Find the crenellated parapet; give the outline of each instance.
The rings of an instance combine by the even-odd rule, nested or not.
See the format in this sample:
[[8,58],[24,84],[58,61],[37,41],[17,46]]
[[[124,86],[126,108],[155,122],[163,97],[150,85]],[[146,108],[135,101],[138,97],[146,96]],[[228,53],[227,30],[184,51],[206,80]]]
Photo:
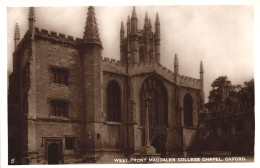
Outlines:
[[197,79],[185,76],[179,75],[178,76],[178,83],[180,86],[192,88],[196,89],[200,89],[200,79]]
[[37,27],[36,26],[35,31],[36,38],[41,38],[51,40],[55,42],[59,42],[64,43],[71,45],[76,45],[82,42],[82,39],[78,38],[74,38],[73,36],[62,34],[64,33],[58,33],[54,31],[49,31],[45,29],[40,29]]
[[[176,74],[169,69],[156,62],[150,61],[142,61],[144,62],[132,63],[128,66],[128,75],[131,76],[135,76],[143,74],[154,73],[155,73],[163,77],[170,82],[178,85],[183,87],[187,87],[196,89],[200,89],[200,79],[197,79],[180,75],[177,75],[177,84],[174,78]],[[102,59],[103,71],[121,74],[125,74],[126,64],[123,62],[118,60],[112,59],[106,57]]]
[[120,74],[124,74],[126,73],[125,66],[126,66],[123,61],[107,58],[108,57],[104,57],[103,59],[102,57],[102,65],[103,71],[108,72],[116,73]]
[[101,60],[105,63],[106,62],[116,65],[123,66],[125,65],[124,62],[123,62],[119,60],[114,59],[106,57],[105,57]]

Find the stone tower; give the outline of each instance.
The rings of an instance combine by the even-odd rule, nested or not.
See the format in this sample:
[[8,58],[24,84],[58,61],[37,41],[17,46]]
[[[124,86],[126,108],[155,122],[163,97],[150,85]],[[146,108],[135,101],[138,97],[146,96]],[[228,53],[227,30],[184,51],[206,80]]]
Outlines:
[[130,61],[131,63],[135,63],[151,61],[155,62],[160,63],[160,25],[158,13],[157,13],[156,17],[155,28],[155,33],[152,32],[152,27],[151,22],[148,16],[147,12],[146,11],[143,29],[141,30],[138,29],[138,20],[135,7],[133,7],[133,10],[131,18],[128,15],[127,26],[126,24],[127,30],[126,38],[125,35],[124,29],[123,22],[121,23],[120,38],[120,60],[124,62],[126,60],[128,48],[128,41],[130,45],[130,50],[131,56]]
[[94,7],[90,6],[88,9],[86,24],[83,40],[82,50],[83,72],[83,97],[84,105],[85,125],[85,134],[86,138],[85,147],[88,149],[101,149],[101,141],[99,129],[102,118],[102,106],[103,108],[102,101],[102,91],[102,48],[102,44],[99,36],[97,20],[96,20]]

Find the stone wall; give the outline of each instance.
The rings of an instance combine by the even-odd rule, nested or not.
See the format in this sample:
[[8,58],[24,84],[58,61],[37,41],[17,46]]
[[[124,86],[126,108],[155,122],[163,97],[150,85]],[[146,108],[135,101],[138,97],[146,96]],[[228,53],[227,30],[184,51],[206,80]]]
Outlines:
[[[65,146],[65,136],[72,136],[76,137],[77,144],[77,148],[80,148],[83,144],[83,135],[82,135],[84,128],[82,123],[83,121],[82,86],[81,63],[78,49],[73,46],[64,45],[64,43],[60,42],[51,41],[40,36],[36,36],[36,40],[34,44],[35,48],[34,59],[35,57],[35,72],[36,80],[35,78],[36,96],[36,115],[28,120],[28,144],[33,145],[35,150],[30,152],[38,152],[38,161],[46,160],[45,154],[46,147],[43,145],[46,137],[50,137],[60,139],[62,139],[62,148],[64,156],[66,155]],[[68,114],[68,118],[55,116],[51,116],[51,110],[50,99],[59,99],[69,101]],[[68,78],[68,86],[51,82],[51,66],[69,69],[68,70],[69,73]],[[27,104],[32,104],[29,99]]]

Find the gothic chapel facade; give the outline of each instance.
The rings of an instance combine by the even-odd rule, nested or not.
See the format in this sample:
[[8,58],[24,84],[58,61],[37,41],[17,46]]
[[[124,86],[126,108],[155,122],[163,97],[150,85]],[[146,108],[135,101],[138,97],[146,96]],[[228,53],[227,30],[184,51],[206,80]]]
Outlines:
[[145,114],[148,100],[149,122],[149,135],[150,143],[162,157],[186,156],[198,150],[199,138],[200,115],[203,111],[204,105],[203,80],[203,69],[201,61],[200,68],[200,79],[195,79],[179,75],[178,57],[175,53],[174,66],[174,73],[160,64],[160,24],[158,12],[156,16],[155,32],[152,32],[152,24],[146,13],[143,30],[138,29],[138,20],[134,6],[131,18],[128,16],[126,32],[122,21],[120,36],[120,60],[116,60],[102,57],[102,42],[99,36],[94,7],[90,6],[88,10],[84,35],[82,39],[46,30],[35,27],[36,18],[34,8],[29,8],[29,29],[20,41],[19,29],[17,24],[15,34],[15,50],[13,54],[13,71],[9,78],[8,126],[9,134],[9,160],[15,158],[18,164],[44,164],[67,163],[86,163],[90,162],[103,163],[114,163],[114,158],[127,158],[138,152],[145,142]]

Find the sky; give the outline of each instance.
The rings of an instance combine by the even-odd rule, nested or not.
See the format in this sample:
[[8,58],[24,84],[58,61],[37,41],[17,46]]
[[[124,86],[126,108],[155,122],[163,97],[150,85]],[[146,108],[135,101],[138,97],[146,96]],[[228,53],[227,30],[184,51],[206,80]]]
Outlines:
[[[254,78],[253,17],[253,5],[211,5],[206,6],[192,5],[172,5],[170,6],[136,6],[136,11],[138,19],[138,29],[143,28],[145,14],[146,10],[151,21],[153,31],[157,11],[159,15],[161,27],[161,64],[169,69],[173,71],[173,62],[174,54],[177,53],[179,60],[179,74],[195,78],[199,78],[199,71],[200,61],[203,61],[204,71],[204,89],[206,101],[211,88],[210,84],[219,76],[227,75],[232,84],[243,84],[243,82]],[[39,7],[35,8],[36,16],[36,26],[38,27],[76,37],[82,38],[83,36],[87,13],[87,6],[82,7]],[[126,28],[127,16],[132,14],[133,6],[97,6],[95,8],[100,36],[103,46],[103,57],[113,58],[118,60],[120,56],[119,46],[121,21],[123,21],[125,30]],[[14,50],[14,33],[15,23],[19,23],[21,39],[28,29],[28,7],[7,7],[7,19],[8,73],[12,72],[12,53]]]

